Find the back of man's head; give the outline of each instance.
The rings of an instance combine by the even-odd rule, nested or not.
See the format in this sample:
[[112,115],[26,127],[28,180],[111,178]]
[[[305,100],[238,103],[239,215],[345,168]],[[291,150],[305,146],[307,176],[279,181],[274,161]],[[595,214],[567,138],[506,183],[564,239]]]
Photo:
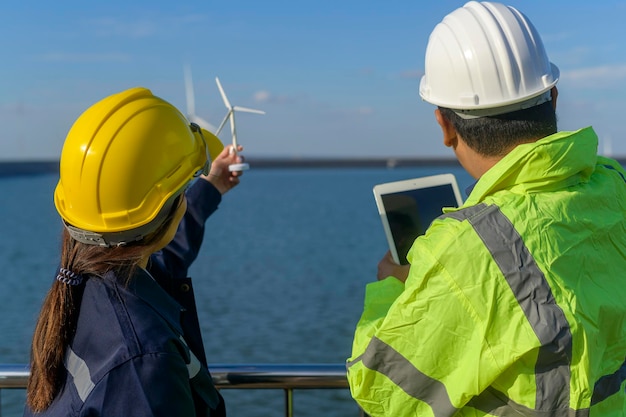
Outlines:
[[[448,15],[438,24],[430,35],[425,58],[425,72],[420,84],[420,95],[424,100],[448,111],[442,112],[445,117],[452,122],[459,133],[473,149],[484,155],[498,155],[510,149],[510,145],[538,139],[556,131],[556,118],[551,103],[551,91],[559,79],[559,69],[549,61],[540,36],[528,18],[512,7],[497,3],[471,1]],[[482,144],[486,140],[493,142]]]
[[522,143],[532,142],[555,133],[557,129],[556,114],[551,102],[546,102],[539,105],[517,111],[491,116],[467,119],[460,116],[452,109],[439,107],[442,116],[448,120],[469,147],[481,155],[491,157],[499,157],[503,156],[516,146]]

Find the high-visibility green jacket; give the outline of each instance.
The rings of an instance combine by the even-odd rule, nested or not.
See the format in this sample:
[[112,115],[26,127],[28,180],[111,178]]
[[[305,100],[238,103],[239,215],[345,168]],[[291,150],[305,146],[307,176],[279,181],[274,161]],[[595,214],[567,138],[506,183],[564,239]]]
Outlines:
[[617,162],[597,155],[597,137],[590,127],[576,132],[561,132],[533,143],[520,145],[482,176],[461,209],[447,209],[442,217],[434,221],[424,236],[417,238],[409,253],[410,271],[405,284],[392,277],[367,285],[364,311],[356,329],[352,355],[347,364],[351,393],[370,416],[518,416],[609,417],[626,416],[626,173]]

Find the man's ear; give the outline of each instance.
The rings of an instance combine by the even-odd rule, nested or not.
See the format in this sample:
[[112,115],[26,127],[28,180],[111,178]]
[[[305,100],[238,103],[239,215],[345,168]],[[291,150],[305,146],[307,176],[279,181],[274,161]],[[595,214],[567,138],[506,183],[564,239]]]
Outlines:
[[440,110],[436,108],[435,114],[436,119],[442,130],[443,138],[443,142],[446,147],[451,147],[454,149],[456,148],[458,139],[456,130],[450,121],[444,117]]
[[556,110],[558,93],[558,90],[556,86],[554,86],[551,90],[551,97],[553,109]]

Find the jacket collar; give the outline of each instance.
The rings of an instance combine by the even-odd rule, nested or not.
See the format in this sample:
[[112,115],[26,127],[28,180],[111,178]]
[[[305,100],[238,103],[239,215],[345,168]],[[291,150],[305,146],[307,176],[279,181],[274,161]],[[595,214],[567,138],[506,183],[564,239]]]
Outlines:
[[180,314],[183,309],[180,304],[175,301],[170,295],[165,292],[148,272],[142,268],[137,268],[128,286],[129,291],[145,302],[170,324],[171,327],[181,334],[184,334],[180,322]]
[[465,206],[478,204],[488,196],[502,190],[523,193],[530,193],[564,188],[578,183],[588,181],[595,167],[597,156],[598,137],[591,127],[572,132],[560,132],[532,143],[519,145],[482,176],[476,184],[464,205]]

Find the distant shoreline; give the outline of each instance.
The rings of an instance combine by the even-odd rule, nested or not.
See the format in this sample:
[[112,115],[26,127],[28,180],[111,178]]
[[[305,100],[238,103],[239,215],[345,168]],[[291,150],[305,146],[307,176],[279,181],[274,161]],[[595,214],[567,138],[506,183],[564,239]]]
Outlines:
[[[396,158],[392,157],[382,158],[336,158],[314,157],[290,158],[250,157],[245,160],[255,169],[272,168],[360,168],[364,167],[383,168],[425,167],[432,166],[460,166],[459,162],[454,158],[433,157],[427,158]],[[58,173],[59,162],[55,160],[42,160],[40,161],[0,161],[0,177],[37,175]],[[622,166],[626,165],[626,156],[622,157],[614,157]]]
[[39,175],[40,174],[58,173],[59,162],[51,159],[50,161],[4,161],[0,162],[0,177],[13,176]]
[[[404,167],[459,165],[458,161],[453,158],[395,158],[391,157],[385,158],[325,158],[321,157],[313,158],[249,158],[245,160],[254,168],[336,168],[369,167],[397,168]],[[44,161],[0,161],[0,177],[13,176],[40,175],[45,174],[58,173],[59,162],[55,160],[46,160]]]

